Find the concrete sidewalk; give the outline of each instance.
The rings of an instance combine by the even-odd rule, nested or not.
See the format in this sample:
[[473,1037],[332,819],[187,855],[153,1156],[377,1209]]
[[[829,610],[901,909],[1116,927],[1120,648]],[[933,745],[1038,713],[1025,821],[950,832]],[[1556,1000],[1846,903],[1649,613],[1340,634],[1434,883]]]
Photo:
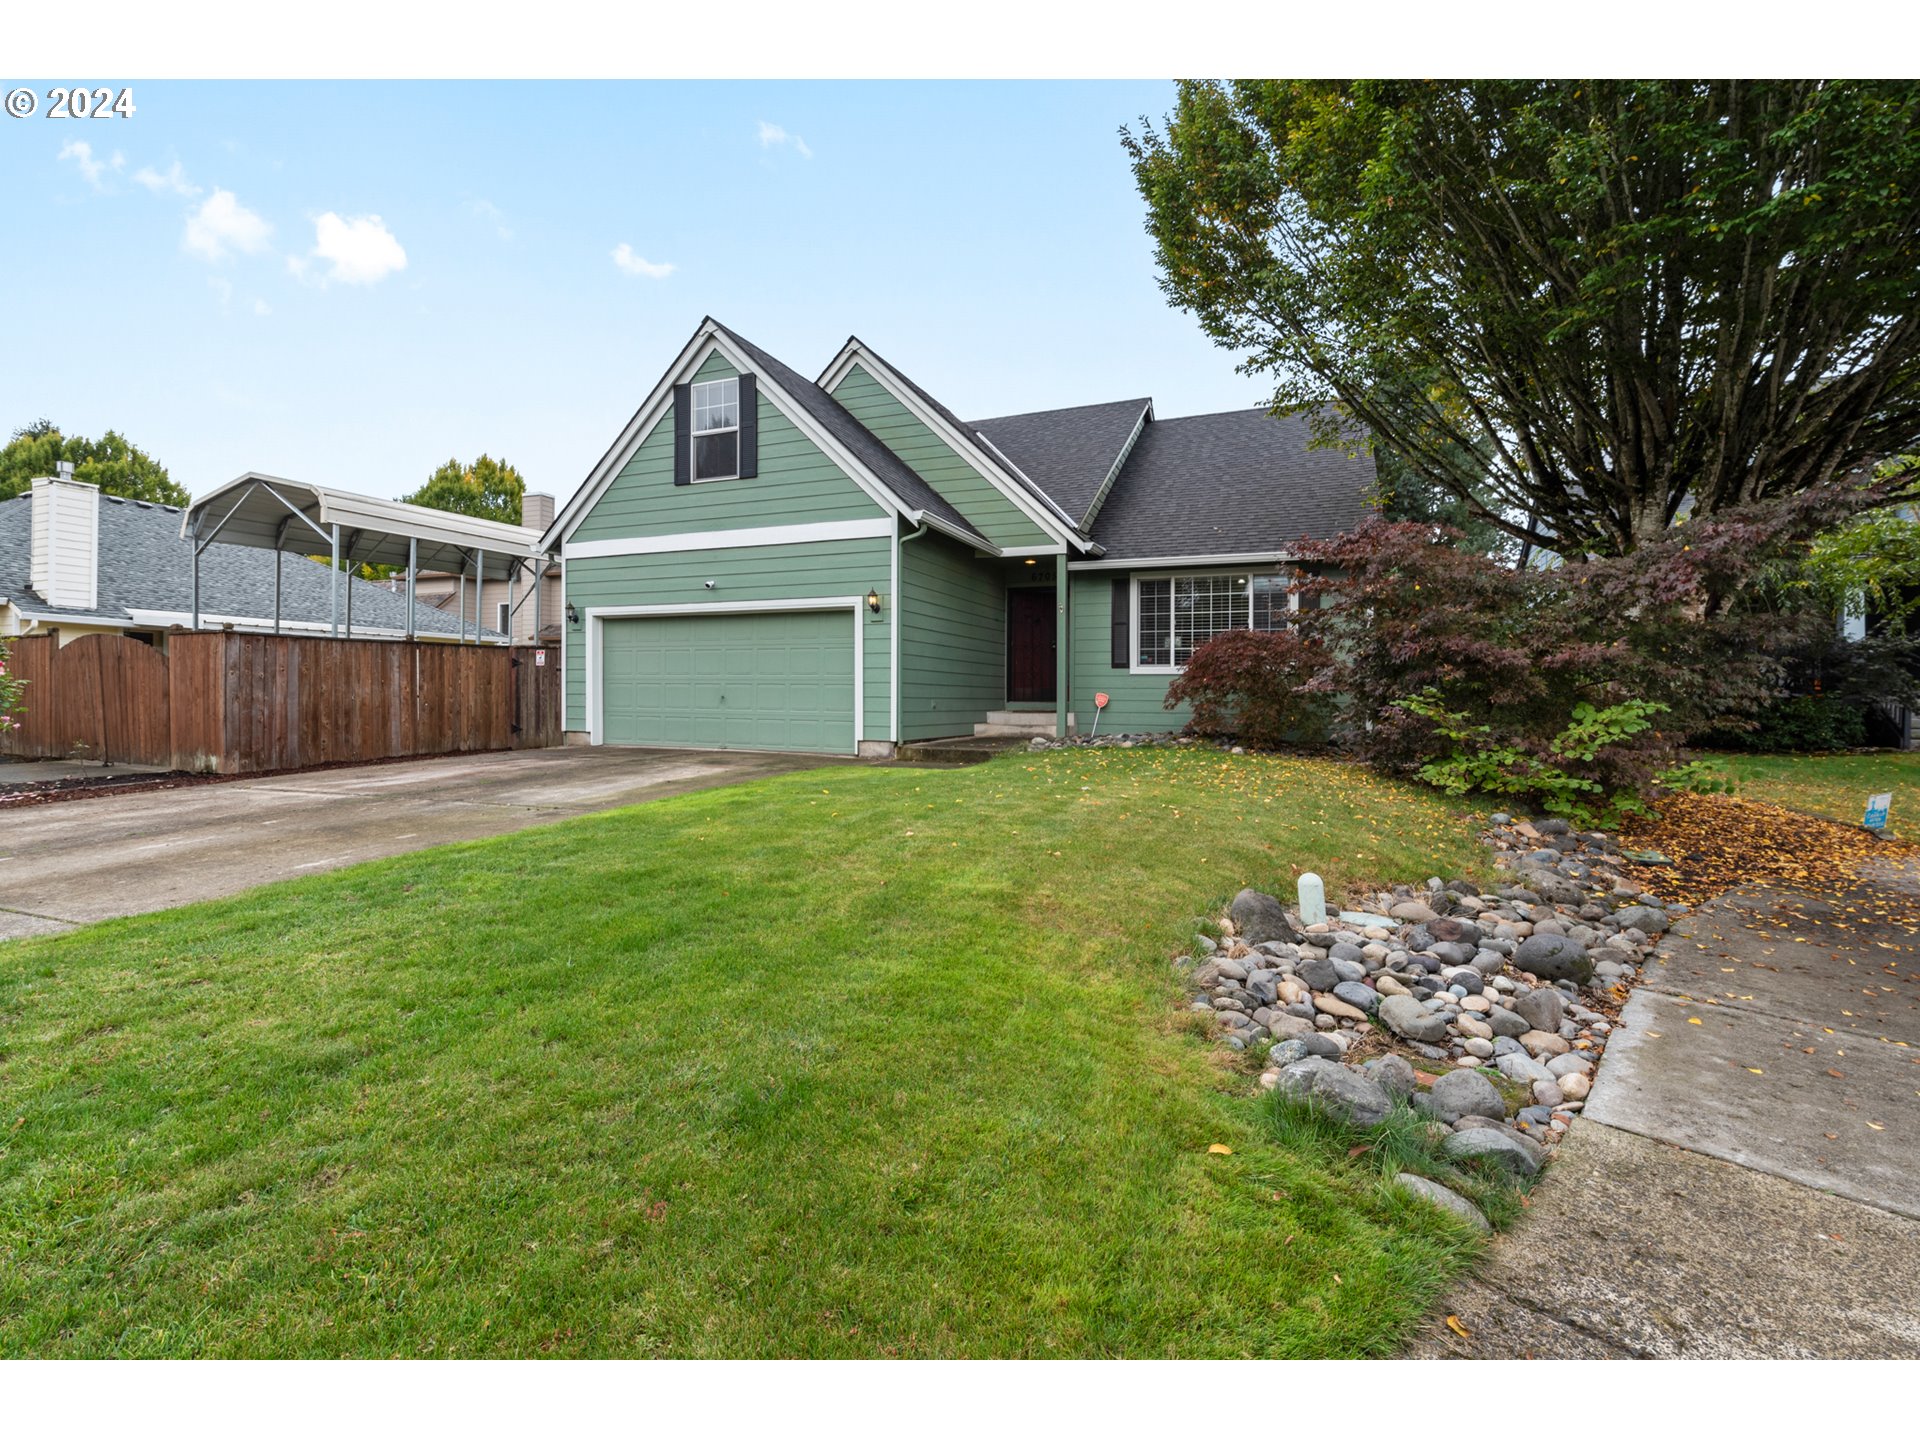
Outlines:
[[[1416,1357],[1920,1357],[1920,936],[1873,912],[1910,913],[1920,869],[1884,866],[1846,896],[1823,900],[1766,890],[1734,894],[1703,907],[1676,927],[1626,1009],[1585,1108],[1516,1229],[1499,1239],[1408,1353]],[[1469,1331],[1465,1340],[1443,1326],[1449,1312]]]
[[790,754],[571,747],[450,757],[318,771],[21,807],[0,812],[0,940],[60,932],[84,923],[225,896],[258,885],[456,841],[475,839],[681,793],[819,766],[857,762]]

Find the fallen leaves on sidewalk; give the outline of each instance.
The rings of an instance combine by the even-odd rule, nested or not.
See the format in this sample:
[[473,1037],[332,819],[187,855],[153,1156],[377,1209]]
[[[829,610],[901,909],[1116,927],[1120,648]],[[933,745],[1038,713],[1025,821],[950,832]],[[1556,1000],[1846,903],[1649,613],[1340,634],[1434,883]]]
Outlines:
[[1867,860],[1906,859],[1920,854],[1920,846],[1877,839],[1862,829],[1755,802],[1726,796],[1673,795],[1658,802],[1658,818],[1634,820],[1622,828],[1621,843],[1636,851],[1657,851],[1671,862],[1663,866],[1627,864],[1625,868],[1641,883],[1664,898],[1697,905],[1738,887],[1762,884],[1834,898],[1833,912],[1800,916],[1804,922],[1848,928],[1855,924],[1920,926],[1920,894],[1909,898],[1876,886],[1871,896],[1852,901],[1841,893],[1858,886],[1857,870]]

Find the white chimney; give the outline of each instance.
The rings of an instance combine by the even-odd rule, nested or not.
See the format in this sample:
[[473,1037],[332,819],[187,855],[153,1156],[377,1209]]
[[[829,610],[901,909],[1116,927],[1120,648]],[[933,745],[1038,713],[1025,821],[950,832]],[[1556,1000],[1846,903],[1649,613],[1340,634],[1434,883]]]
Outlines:
[[99,491],[96,486],[73,480],[73,463],[62,461],[57,463],[58,478],[34,478],[31,483],[31,587],[46,604],[66,609],[91,610],[98,606]]

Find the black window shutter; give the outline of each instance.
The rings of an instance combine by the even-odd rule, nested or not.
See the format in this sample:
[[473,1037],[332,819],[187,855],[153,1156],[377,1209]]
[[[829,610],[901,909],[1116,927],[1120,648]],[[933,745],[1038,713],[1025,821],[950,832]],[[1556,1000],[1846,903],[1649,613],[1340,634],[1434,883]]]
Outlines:
[[683,383],[673,386],[674,467],[673,480],[674,485],[688,485],[691,481],[691,413],[690,384]]
[[1130,582],[1127,577],[1118,577],[1112,583],[1111,658],[1112,668],[1129,669],[1131,665]]
[[751,478],[757,476],[757,389],[755,375],[744,373],[738,377],[739,448],[737,474],[739,478]]

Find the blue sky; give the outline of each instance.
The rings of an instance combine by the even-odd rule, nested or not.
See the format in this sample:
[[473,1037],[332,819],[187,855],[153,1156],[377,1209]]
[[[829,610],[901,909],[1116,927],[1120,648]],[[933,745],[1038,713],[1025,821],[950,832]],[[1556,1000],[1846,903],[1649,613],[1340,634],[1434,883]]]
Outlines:
[[120,428],[199,494],[251,468],[392,497],[413,487],[447,456],[506,455],[536,488],[566,496],[580,482],[704,314],[711,313],[810,375],[854,332],[968,417],[1152,394],[1163,416],[1260,403],[1268,392],[1161,298],[1117,127],[1171,107],[1171,83],[148,83],[133,85],[137,114],[117,120],[0,119],[0,182],[11,222],[0,231],[0,287],[12,343],[0,348],[0,433],[46,415],[71,432]]

